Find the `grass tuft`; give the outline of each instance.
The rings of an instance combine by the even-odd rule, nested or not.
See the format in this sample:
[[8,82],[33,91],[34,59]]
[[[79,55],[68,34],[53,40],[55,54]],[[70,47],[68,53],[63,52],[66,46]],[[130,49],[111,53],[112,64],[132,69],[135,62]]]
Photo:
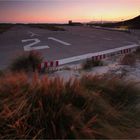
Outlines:
[[103,62],[99,60],[96,60],[88,59],[82,64],[82,68],[85,70],[87,70],[97,66],[103,66]]
[[16,58],[11,65],[11,70],[14,71],[27,71],[25,72],[31,71],[35,71],[38,67],[38,66],[42,61],[43,59],[39,53],[35,51],[31,51],[31,52],[28,53],[30,54],[24,54]]
[[135,65],[136,61],[136,56],[133,54],[128,54],[126,55],[125,55],[121,61],[121,64],[124,65],[128,65],[132,66]]
[[140,58],[140,48],[139,46],[136,50],[136,56],[139,60]]

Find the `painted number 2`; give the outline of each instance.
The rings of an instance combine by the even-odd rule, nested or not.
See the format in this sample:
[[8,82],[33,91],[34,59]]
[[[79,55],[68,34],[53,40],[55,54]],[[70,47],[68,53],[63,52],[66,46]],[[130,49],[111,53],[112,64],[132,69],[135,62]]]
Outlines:
[[[35,45],[41,42],[38,38],[35,38],[35,39],[26,39],[26,40],[22,40],[22,43],[25,43],[25,42],[32,42],[30,44],[24,46],[24,51],[39,50],[39,49],[48,49],[50,47],[46,45],[45,46],[34,46]],[[33,46],[34,46],[34,47]]]

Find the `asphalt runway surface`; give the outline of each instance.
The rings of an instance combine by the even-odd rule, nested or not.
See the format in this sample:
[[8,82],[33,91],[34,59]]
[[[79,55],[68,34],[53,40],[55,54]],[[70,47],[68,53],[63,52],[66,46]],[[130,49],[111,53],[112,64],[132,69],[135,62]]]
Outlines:
[[0,35],[0,69],[4,68],[7,66],[19,55],[30,50],[35,50],[39,51],[44,58],[46,60],[50,61],[54,60],[58,60],[75,56],[83,55],[84,54],[98,52],[110,49],[121,47],[138,43],[139,39],[140,38],[136,35],[140,33],[138,31],[135,35],[123,32],[117,31],[113,31],[98,29],[96,29],[84,26],[62,26],[64,27],[61,27],[66,29],[66,31],[50,31],[45,29],[33,28],[25,26],[21,26],[19,25],[14,27]]

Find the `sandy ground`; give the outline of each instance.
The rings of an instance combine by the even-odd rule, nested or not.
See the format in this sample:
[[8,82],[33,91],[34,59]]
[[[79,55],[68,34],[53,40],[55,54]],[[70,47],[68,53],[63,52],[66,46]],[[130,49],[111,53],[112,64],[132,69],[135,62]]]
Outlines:
[[140,84],[140,59],[137,59],[136,64],[132,66],[126,65],[121,65],[120,62],[120,58],[118,59],[110,59],[104,62],[104,66],[101,66],[95,67],[89,70],[84,70],[81,68],[81,64],[69,65],[63,67],[59,70],[51,74],[48,74],[49,77],[59,77],[64,79],[65,82],[71,78],[79,78],[84,75],[86,74],[95,75],[101,75],[109,73],[110,74],[115,75],[113,76],[117,75],[123,78],[127,81],[133,81]]

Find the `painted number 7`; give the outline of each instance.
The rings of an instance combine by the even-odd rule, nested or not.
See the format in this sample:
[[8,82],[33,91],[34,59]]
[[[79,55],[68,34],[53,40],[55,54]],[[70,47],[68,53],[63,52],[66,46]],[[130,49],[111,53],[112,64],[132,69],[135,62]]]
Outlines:
[[[40,40],[36,38],[35,39],[26,39],[26,40],[22,40],[22,43],[25,43],[25,42],[32,42],[30,44],[24,46],[24,51],[39,50],[39,49],[48,49],[50,47],[46,45],[45,46],[34,46],[35,45],[41,42]],[[34,47],[33,46],[34,46]]]

